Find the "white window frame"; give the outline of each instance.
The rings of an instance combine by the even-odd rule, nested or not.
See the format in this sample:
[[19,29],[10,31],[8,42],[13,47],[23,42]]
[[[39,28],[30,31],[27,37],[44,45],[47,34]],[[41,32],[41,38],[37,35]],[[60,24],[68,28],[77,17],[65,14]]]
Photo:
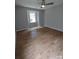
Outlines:
[[[29,19],[30,23],[36,23],[37,22],[36,19],[36,15],[37,17],[36,12],[32,11],[30,11],[29,14]],[[33,18],[33,13],[34,15],[34,21]]]
[[[35,12],[36,14],[35,18],[36,16],[36,21],[38,24],[38,26],[40,26],[39,19],[39,11],[31,10],[27,10],[27,14],[28,24],[28,26],[30,22],[31,24],[30,19],[29,13],[31,12]],[[34,23],[35,23],[35,22],[34,21]]]

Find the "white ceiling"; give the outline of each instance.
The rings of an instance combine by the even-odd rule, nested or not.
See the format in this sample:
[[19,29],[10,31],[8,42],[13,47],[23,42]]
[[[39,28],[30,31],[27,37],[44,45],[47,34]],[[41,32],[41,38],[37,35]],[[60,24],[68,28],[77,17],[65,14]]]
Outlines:
[[52,6],[54,6],[59,5],[63,3],[63,0],[44,0],[47,2],[45,3],[54,2],[54,4],[53,5],[49,5],[44,8],[39,8],[41,7],[40,2],[43,0],[15,0],[15,4],[20,6],[33,8],[39,9],[43,9],[50,8]]

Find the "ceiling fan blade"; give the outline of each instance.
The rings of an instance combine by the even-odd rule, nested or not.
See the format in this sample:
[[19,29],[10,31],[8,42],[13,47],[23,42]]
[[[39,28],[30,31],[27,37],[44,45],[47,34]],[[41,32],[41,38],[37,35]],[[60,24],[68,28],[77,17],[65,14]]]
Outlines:
[[46,3],[46,5],[53,5],[55,3],[52,2],[50,3]]

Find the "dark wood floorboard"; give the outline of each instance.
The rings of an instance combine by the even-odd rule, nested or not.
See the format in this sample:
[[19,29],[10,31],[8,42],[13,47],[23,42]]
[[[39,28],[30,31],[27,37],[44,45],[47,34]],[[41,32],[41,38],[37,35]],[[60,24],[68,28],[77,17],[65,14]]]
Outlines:
[[16,52],[15,57],[17,59],[64,59],[62,58],[63,56],[63,33],[59,31],[54,30],[46,27],[38,29],[31,31],[29,31],[29,32],[25,30],[24,31],[16,32],[16,51],[15,54]]

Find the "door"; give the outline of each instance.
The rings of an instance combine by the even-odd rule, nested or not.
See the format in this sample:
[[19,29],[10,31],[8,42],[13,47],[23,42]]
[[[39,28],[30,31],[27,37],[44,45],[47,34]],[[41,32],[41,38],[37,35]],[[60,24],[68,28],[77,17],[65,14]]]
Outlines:
[[27,12],[28,20],[28,27],[31,28],[38,27],[39,25],[39,12],[37,11],[28,10]]

